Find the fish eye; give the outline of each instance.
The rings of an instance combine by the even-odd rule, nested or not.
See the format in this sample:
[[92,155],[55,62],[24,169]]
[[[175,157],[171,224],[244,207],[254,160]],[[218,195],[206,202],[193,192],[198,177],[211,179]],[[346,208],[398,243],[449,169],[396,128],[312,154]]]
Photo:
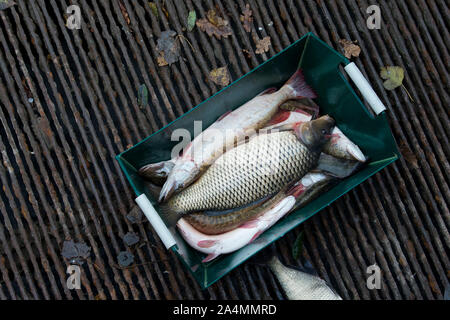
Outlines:
[[322,129],[321,132],[324,136],[327,132],[325,129]]

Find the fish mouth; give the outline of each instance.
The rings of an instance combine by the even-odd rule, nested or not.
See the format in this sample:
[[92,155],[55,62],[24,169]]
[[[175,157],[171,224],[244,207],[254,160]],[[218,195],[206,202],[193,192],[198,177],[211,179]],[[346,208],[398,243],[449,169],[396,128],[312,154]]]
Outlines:
[[164,172],[162,172],[162,170],[164,167],[164,163],[160,162],[161,163],[149,164],[140,168],[138,172],[141,176],[149,178],[157,178],[163,176],[164,176]]

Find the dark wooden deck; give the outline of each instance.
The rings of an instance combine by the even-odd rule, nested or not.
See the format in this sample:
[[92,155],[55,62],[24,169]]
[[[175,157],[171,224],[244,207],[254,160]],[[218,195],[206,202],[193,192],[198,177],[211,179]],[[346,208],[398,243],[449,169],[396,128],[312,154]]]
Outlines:
[[[441,299],[450,275],[449,152],[449,15],[448,2],[441,0],[355,1],[333,0],[302,1],[298,0],[155,1],[159,9],[157,18],[146,1],[116,0],[85,1],[45,0],[28,1],[16,0],[17,5],[0,13],[0,185],[0,299],[283,299],[283,292],[267,269],[246,263],[203,292],[173,254],[168,254],[147,223],[133,224],[125,217],[134,207],[134,194],[113,157],[176,118],[220,89],[208,77],[210,69],[227,66],[233,81],[310,31],[341,52],[340,39],[357,40],[363,52],[353,60],[367,77],[387,107],[391,127],[404,157],[359,186],[305,223],[305,246],[303,254],[345,299]],[[66,284],[68,262],[60,255],[64,240],[83,242],[91,247],[91,254],[82,268],[82,290],[68,291]],[[233,32],[229,38],[220,40],[209,37],[196,27],[191,33],[184,30],[189,10],[195,9],[200,19],[212,7],[230,22]],[[156,41],[161,32],[169,29],[183,35],[180,39],[182,59],[170,66],[157,67]],[[388,92],[383,88],[379,70],[384,65],[399,65],[405,69],[404,85],[411,97],[401,88]],[[142,243],[134,250],[135,266],[120,269],[116,256],[126,248],[122,238],[129,231],[137,232]],[[64,14],[69,3],[80,5],[82,16],[81,30],[66,29]],[[366,286],[366,268],[375,263],[382,269],[382,289],[369,291]],[[368,30],[366,7],[379,2],[382,20],[381,30]],[[296,265],[290,253],[299,228],[276,242],[286,262]],[[238,18],[248,2],[253,12],[253,31],[247,34]],[[255,54],[255,37],[270,36],[272,45],[266,54]],[[137,101],[139,86],[145,83],[149,90],[149,106],[140,108]]]

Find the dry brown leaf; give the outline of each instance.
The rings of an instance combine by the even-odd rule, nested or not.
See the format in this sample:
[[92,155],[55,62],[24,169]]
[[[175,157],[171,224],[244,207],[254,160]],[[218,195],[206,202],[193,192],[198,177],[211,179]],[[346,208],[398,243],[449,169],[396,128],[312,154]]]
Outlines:
[[[172,30],[162,31],[160,37],[157,41],[157,45],[156,49],[159,51],[160,55],[157,59],[158,64],[163,63],[163,60],[159,58],[163,56],[164,62],[170,65],[175,62],[178,61],[180,53],[180,49],[175,37],[178,34]],[[166,64],[161,64],[164,65]]]
[[268,51],[271,44],[271,40],[270,36],[267,36],[262,39],[259,39],[256,44],[256,49],[255,53],[260,54],[261,54]]
[[119,1],[119,6],[123,16],[127,24],[128,25],[129,25],[131,21],[129,17],[129,15],[126,9],[126,8],[122,2],[123,1]]
[[359,56],[361,52],[361,48],[358,45],[354,44],[358,41],[352,41],[345,39],[341,39],[339,42],[343,47],[345,57],[349,59],[353,56],[353,57],[357,57]]
[[252,15],[252,11],[249,4],[246,4],[245,10],[242,13],[244,14],[240,16],[240,19],[243,24],[244,29],[248,32],[251,32],[252,25],[253,19]]
[[222,67],[218,68],[211,70],[210,75],[210,79],[215,83],[222,86],[226,86],[230,83],[230,79],[228,71],[226,67]]
[[228,21],[218,16],[217,15],[215,10],[209,10],[207,13],[207,18],[197,20],[196,25],[201,31],[205,32],[210,36],[215,36],[218,40],[222,37],[226,38],[232,34],[232,31]]
[[251,57],[250,51],[246,49],[242,49],[242,50],[244,54],[247,59],[250,59]]
[[157,58],[157,62],[158,66],[164,66],[168,65],[167,61],[165,60],[163,56],[158,56]]

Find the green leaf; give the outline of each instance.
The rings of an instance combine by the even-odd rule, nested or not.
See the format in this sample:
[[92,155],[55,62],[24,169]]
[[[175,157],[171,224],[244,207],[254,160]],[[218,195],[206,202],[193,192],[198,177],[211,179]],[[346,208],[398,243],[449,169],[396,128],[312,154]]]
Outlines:
[[187,29],[188,31],[192,31],[195,26],[197,17],[196,16],[196,11],[194,10],[192,11],[190,11],[188,16],[187,23]]
[[392,90],[402,85],[402,84],[404,77],[404,69],[398,66],[388,66],[386,67],[382,67],[380,73],[381,78],[385,80],[386,80],[383,84],[384,88],[388,90]]
[[139,87],[138,98],[138,105],[143,108],[144,107],[146,107],[148,103],[148,90],[145,84],[143,84]]
[[148,2],[149,5],[153,14],[158,18],[159,18],[159,15],[157,7],[155,3],[153,2]]
[[297,260],[300,256],[302,254],[303,248],[303,237],[304,233],[305,232],[301,231],[298,236],[294,243],[292,250],[292,254],[294,259]]

